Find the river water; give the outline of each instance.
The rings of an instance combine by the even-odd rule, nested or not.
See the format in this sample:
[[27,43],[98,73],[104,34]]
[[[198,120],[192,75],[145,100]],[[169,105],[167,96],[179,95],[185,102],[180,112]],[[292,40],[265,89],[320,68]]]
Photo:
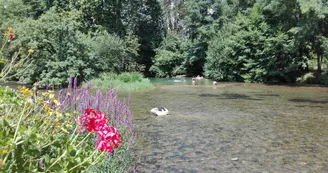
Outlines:
[[[152,80],[157,85],[156,89],[133,92],[131,108],[135,115],[135,121],[139,135],[136,144],[137,165],[140,172],[250,172],[328,172],[328,88],[320,87],[277,86],[271,85],[235,83],[219,83],[216,88],[212,88],[211,81],[206,80],[196,81],[196,85],[191,85],[191,80],[179,79],[165,81],[167,82]],[[161,105],[169,109],[170,115],[162,117],[157,117],[150,114],[148,110]]]

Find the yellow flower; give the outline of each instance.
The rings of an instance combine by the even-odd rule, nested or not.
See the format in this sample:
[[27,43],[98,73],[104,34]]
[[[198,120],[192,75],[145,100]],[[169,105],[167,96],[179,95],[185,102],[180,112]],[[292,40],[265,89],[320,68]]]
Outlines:
[[57,111],[55,113],[56,116],[61,117],[62,117],[62,113],[61,113]]
[[55,106],[60,106],[60,102],[54,99],[53,102],[57,105]]
[[3,155],[8,153],[8,150],[4,149],[2,152]]
[[4,33],[4,36],[9,37],[10,36],[10,32],[8,31]]
[[68,92],[67,95],[68,96],[72,95]]
[[59,127],[61,123],[60,122],[56,122],[54,125],[55,128],[58,128]]
[[40,103],[43,101],[42,98],[37,98],[37,102]]
[[15,33],[15,31],[12,27],[8,27],[8,32],[13,33]]
[[48,115],[51,115],[51,110],[46,104],[45,109]]
[[26,97],[30,96],[34,95],[33,94],[32,90],[29,89],[24,86],[23,87],[19,87],[19,88],[18,92],[24,96]]
[[69,117],[71,116],[70,113],[65,113],[66,116]]
[[49,97],[53,102],[55,98],[53,97],[56,95],[52,94],[49,94]]
[[71,123],[64,125],[69,128],[73,126],[72,125]]
[[69,133],[65,128],[61,128],[61,130],[65,133]]
[[34,50],[33,49],[29,49],[28,52],[30,54],[34,52]]

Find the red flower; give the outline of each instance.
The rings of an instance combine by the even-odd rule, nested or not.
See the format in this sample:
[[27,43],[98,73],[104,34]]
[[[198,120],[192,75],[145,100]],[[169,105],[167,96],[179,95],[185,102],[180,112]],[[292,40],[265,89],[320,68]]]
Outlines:
[[87,115],[91,115],[89,114],[92,113],[96,114],[97,113],[93,110],[95,109],[89,108],[87,108],[86,111],[85,111]]
[[83,115],[79,118],[79,122],[81,123],[83,129],[87,128],[88,132],[96,132],[97,134],[97,140],[96,149],[98,149],[102,151],[111,152],[113,149],[112,145],[114,145],[114,148],[118,148],[119,144],[122,144],[121,140],[121,136],[120,134],[114,126],[108,126],[107,115],[104,114],[100,111],[97,112],[90,108],[87,108],[86,111],[85,115]]
[[113,148],[112,150],[112,144],[111,146],[110,141],[98,141],[96,145],[96,149],[97,149],[103,152],[110,152],[108,153],[112,152]]
[[118,148],[118,146],[121,142],[121,136],[119,132],[117,132],[116,128],[113,126],[109,126],[109,127],[104,126],[102,129],[97,132],[98,136],[98,141],[111,141],[113,143],[114,147],[114,148]]
[[10,41],[13,40],[14,36],[14,34],[12,33],[9,34],[9,39]]
[[83,128],[87,128],[88,132],[96,132],[101,128],[104,126],[108,126],[107,123],[107,119],[106,115],[99,111],[98,113],[92,109],[88,109],[90,108],[86,109],[86,114],[80,117],[80,121],[82,125]]

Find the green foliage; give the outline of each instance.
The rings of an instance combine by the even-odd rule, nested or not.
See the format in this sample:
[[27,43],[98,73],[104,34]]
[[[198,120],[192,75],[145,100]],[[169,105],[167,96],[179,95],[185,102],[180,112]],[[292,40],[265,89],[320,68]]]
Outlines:
[[96,61],[93,63],[97,66],[98,66],[100,71],[117,72],[121,71],[124,63],[124,57],[126,57],[125,48],[123,42],[124,41],[117,36],[109,34],[105,31],[103,32],[95,33],[91,40],[90,44],[88,45],[90,48],[90,52],[93,52],[95,57],[96,57]]
[[311,84],[315,83],[315,76],[314,74],[310,72],[311,73],[308,73],[296,79],[298,80],[295,82],[302,83]]
[[[73,125],[70,115],[58,112],[58,105],[50,108],[48,102],[56,103],[54,96],[51,92],[42,94],[42,96],[34,95],[32,91],[26,88],[21,88],[19,94],[6,88],[1,88],[0,102],[8,108],[11,103],[12,107],[10,109],[6,109],[1,112],[0,121],[0,152],[0,159],[1,165],[0,170],[4,172],[80,172],[95,164],[94,161],[103,157],[102,153],[94,149],[94,145],[88,145],[85,141],[88,136],[77,132],[77,125]],[[32,94],[34,99],[31,99]]]
[[[129,166],[133,165],[134,161],[133,157],[131,154],[130,150],[124,146],[122,148],[121,146],[118,150],[117,149],[113,155],[114,157],[112,157],[109,156],[100,161],[99,165],[90,167],[88,170],[88,172],[92,172],[103,173],[101,172],[107,173],[105,172],[118,173],[123,171],[121,170],[126,170],[129,172],[133,172],[133,170],[129,170],[132,168]],[[119,155],[121,157],[115,157],[115,156],[115,155]]]
[[132,71],[139,67],[136,63],[137,59],[137,54],[139,47],[138,39],[135,35],[129,34],[123,39],[115,35],[110,34],[105,31],[99,32],[89,34],[89,35],[84,37],[82,41],[88,47],[89,53],[89,57],[93,57],[94,61],[93,66],[94,64],[98,73],[105,72],[113,72],[117,73],[123,71]]
[[[211,42],[207,54],[207,61],[205,65],[205,72],[206,76],[220,80],[231,80],[257,82],[295,82],[297,77],[299,77],[306,71],[311,55],[309,49],[309,45],[302,41],[306,35],[301,28],[293,28],[291,24],[297,24],[297,22],[290,13],[290,8],[297,8],[297,2],[286,3],[281,1],[276,1],[268,4],[262,3],[255,3],[252,8],[243,14],[239,13],[233,21],[225,24],[218,34],[214,38]],[[296,9],[292,13],[298,13],[301,11]],[[272,11],[277,11],[274,15]],[[285,15],[280,17],[279,15]]]
[[28,11],[30,10],[30,6],[26,6],[23,2],[22,0],[9,1],[7,0],[0,0],[0,31],[2,31],[6,30],[8,26],[12,26],[17,23],[22,22],[23,22],[26,17],[28,17]]
[[65,82],[68,77],[78,75],[83,78],[88,78],[94,73],[92,61],[92,57],[89,57],[86,47],[80,39],[80,33],[79,31],[80,25],[78,21],[80,14],[76,11],[58,13],[53,9],[48,11],[37,20],[30,19],[21,24],[17,24],[16,29],[18,38],[11,46],[18,48],[21,47],[31,47],[36,50],[32,57],[34,63],[32,67],[27,70],[17,71],[23,74],[19,76],[21,80],[28,80],[25,82],[39,81],[42,83],[50,85],[58,85]]
[[101,74],[99,78],[93,79],[89,82],[99,88],[109,88],[111,85],[113,88],[122,89],[140,89],[153,88],[153,86],[150,81],[149,79],[143,78],[143,75],[139,73],[135,72],[127,72],[119,74],[111,73],[105,73]]
[[[316,82],[320,82],[321,74],[325,72],[325,67],[327,54],[328,22],[327,18],[328,10],[327,2],[320,0],[273,0],[269,1],[257,0],[213,0],[209,1],[177,0],[140,0],[101,1],[81,0],[30,0],[22,0],[12,1],[0,0],[0,30],[4,31],[9,26],[14,27],[17,31],[15,39],[7,45],[8,49],[2,54],[8,59],[21,47],[27,49],[32,48],[37,51],[27,61],[34,64],[27,68],[27,64],[14,71],[17,75],[10,79],[28,82],[39,81],[44,84],[55,85],[65,82],[68,77],[72,75],[87,80],[104,72],[142,71],[147,74],[149,70],[159,76],[165,77],[180,74],[199,74],[204,73],[208,76],[216,79],[258,82],[293,82],[299,77],[311,71],[310,67],[316,64]],[[180,44],[175,50],[167,47],[176,43]]]
[[161,46],[157,49],[157,53],[153,61],[153,65],[150,69],[150,71],[155,73],[157,77],[170,77],[174,75],[181,74],[185,72],[183,68],[183,63],[185,59],[185,55],[186,49],[185,43],[181,40],[180,40],[178,36],[174,35],[167,35],[165,39],[161,44]]
[[118,80],[126,83],[141,82],[143,78],[142,74],[135,72],[125,72],[120,74],[110,73],[104,73],[100,75],[100,78],[103,80]]
[[185,1],[182,8],[183,8],[185,12],[185,16],[182,20],[186,28],[186,37],[190,40],[189,47],[185,60],[184,65],[188,74],[196,74],[203,73],[203,68],[205,61],[206,56],[206,52],[208,48],[208,43],[213,36],[217,29],[219,29],[219,22],[218,15],[219,7],[218,3],[214,3],[207,1],[195,1],[189,0]]
[[15,107],[20,106],[24,104],[23,98],[22,98],[13,90],[8,87],[0,87],[0,116],[4,115],[7,110],[8,112],[8,109],[17,108]]

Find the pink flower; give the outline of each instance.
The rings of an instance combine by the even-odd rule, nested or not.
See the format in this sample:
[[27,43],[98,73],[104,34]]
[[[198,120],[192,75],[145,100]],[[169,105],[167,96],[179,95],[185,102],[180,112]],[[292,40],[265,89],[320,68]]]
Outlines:
[[104,126],[108,126],[107,123],[107,116],[100,111],[98,113],[92,109],[87,108],[86,110],[86,114],[82,116],[79,118],[80,122],[81,123],[83,128],[87,128],[88,132],[95,132],[100,131],[98,130]]
[[98,141],[111,141],[114,146],[114,148],[118,148],[118,145],[123,142],[121,142],[121,136],[119,132],[117,132],[116,128],[113,126],[106,126],[108,127],[103,127],[102,129],[97,132],[98,136]]
[[111,146],[110,141],[98,141],[96,145],[96,149],[97,149],[103,152],[110,152],[108,153],[112,152],[113,148],[112,150],[112,144]]
[[112,151],[114,145],[114,148],[118,148],[119,144],[122,144],[121,140],[121,136],[120,134],[114,126],[108,126],[107,115],[104,114],[100,111],[97,112],[90,108],[86,108],[86,113],[79,118],[79,121],[82,126],[82,130],[86,128],[89,132],[96,132],[97,134],[97,138],[96,149],[98,149],[102,151],[103,152],[110,152]]

